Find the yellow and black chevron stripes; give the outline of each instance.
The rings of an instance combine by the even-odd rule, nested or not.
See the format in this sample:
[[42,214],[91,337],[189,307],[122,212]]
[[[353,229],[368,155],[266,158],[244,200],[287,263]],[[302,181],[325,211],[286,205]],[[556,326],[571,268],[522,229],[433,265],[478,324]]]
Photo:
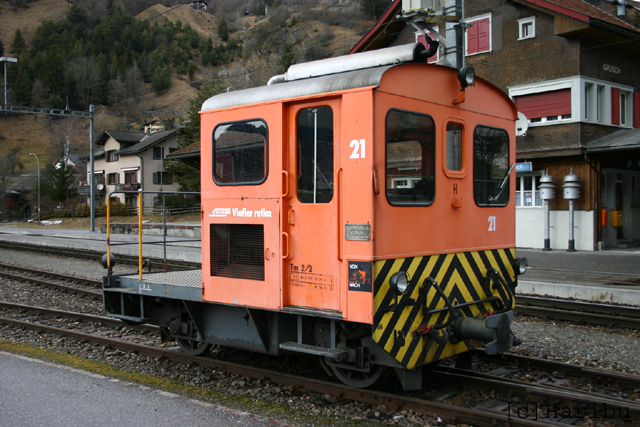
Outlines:
[[[434,326],[444,324],[449,318],[450,314],[444,300],[433,286],[422,287],[428,277],[433,278],[444,292],[456,310],[462,312],[465,317],[478,317],[487,311],[498,310],[502,308],[513,309],[514,301],[510,300],[506,290],[501,286],[482,286],[489,269],[495,268],[508,284],[515,281],[514,271],[511,264],[515,257],[515,249],[495,249],[497,250],[458,253],[377,261],[374,265],[374,341],[404,366],[410,369],[475,348],[475,343],[468,339],[457,343],[445,342],[439,344],[433,339],[415,332],[422,324]],[[389,286],[389,278],[398,271],[405,271],[410,279],[407,291],[401,296],[396,296]],[[503,306],[495,302],[472,303],[493,296],[499,297]],[[426,298],[421,296],[421,292],[426,292]],[[489,290],[489,296],[485,292],[485,288]]]

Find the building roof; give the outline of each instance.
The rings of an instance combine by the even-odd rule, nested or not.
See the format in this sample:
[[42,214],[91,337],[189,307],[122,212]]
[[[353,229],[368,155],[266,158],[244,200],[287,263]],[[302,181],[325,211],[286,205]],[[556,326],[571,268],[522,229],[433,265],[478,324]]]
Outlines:
[[154,145],[166,140],[176,134],[180,130],[174,129],[172,130],[157,132],[150,134],[143,134],[144,136],[140,141],[132,145],[130,145],[122,149],[117,152],[118,155],[126,155],[139,153]]
[[9,188],[9,192],[20,193],[30,193],[37,185],[37,179],[38,179],[36,174],[22,174]]
[[587,152],[606,152],[622,150],[640,149],[640,128],[636,128],[634,129],[622,129],[587,143]]
[[[517,3],[564,16],[608,32],[622,32],[628,35],[636,36],[640,33],[639,29],[615,16],[583,0],[511,0],[506,3]],[[376,23],[349,52],[349,54],[377,49],[388,46],[396,37],[399,32],[406,26],[405,22],[396,18],[401,10],[401,0],[394,0]]]
[[121,144],[127,145],[139,142],[143,138],[148,134],[141,132],[120,131],[116,130],[104,130],[100,136],[96,140],[96,145],[100,145],[104,146],[109,138],[113,138]]
[[168,160],[180,161],[197,169],[200,170],[201,167],[200,154],[201,149],[200,142],[197,142],[181,148],[166,156],[165,159]]
[[168,160],[178,160],[186,158],[199,157],[200,155],[200,143],[199,141],[181,148],[169,154],[165,158]]
[[594,20],[600,21],[626,29],[640,34],[640,29],[639,29],[617,17],[583,0],[514,0],[515,2],[523,4],[530,4],[539,6],[572,18],[591,23]]

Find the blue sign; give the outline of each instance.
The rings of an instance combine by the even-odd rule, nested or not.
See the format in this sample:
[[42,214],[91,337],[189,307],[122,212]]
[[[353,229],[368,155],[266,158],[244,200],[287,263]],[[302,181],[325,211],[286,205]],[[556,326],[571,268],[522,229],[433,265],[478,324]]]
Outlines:
[[532,163],[530,162],[523,162],[521,163],[516,163],[516,164],[515,168],[516,172],[528,172],[532,171]]

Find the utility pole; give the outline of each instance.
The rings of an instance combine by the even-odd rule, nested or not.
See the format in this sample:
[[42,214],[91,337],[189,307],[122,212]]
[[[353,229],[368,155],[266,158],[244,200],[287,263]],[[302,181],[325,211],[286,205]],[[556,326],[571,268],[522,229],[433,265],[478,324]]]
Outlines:
[[6,109],[7,103],[8,105],[7,98],[7,62],[17,63],[17,58],[6,57],[2,56],[1,58],[0,56],[0,62],[3,62],[4,66],[4,106]]

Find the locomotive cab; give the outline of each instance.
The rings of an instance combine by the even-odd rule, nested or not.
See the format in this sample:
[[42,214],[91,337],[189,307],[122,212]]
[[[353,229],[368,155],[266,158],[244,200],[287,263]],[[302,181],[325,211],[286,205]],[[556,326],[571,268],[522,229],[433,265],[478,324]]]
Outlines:
[[146,306],[143,291],[135,316],[115,300],[120,288],[135,288],[136,284],[123,277],[105,283],[105,303],[114,316],[151,321],[189,350],[189,342],[197,353],[214,343],[272,354],[304,353],[319,355],[328,371],[350,386],[367,387],[382,378],[385,368],[395,368],[406,389],[421,388],[422,366],[482,346],[489,353],[505,352],[514,344],[510,331],[519,263],[515,256],[515,184],[509,178],[515,157],[515,107],[505,94],[481,78],[465,89],[455,69],[425,63],[421,43],[292,66],[285,75],[275,77],[267,86],[216,95],[204,103],[201,114],[202,294],[179,294],[167,283],[147,285],[163,297]]

